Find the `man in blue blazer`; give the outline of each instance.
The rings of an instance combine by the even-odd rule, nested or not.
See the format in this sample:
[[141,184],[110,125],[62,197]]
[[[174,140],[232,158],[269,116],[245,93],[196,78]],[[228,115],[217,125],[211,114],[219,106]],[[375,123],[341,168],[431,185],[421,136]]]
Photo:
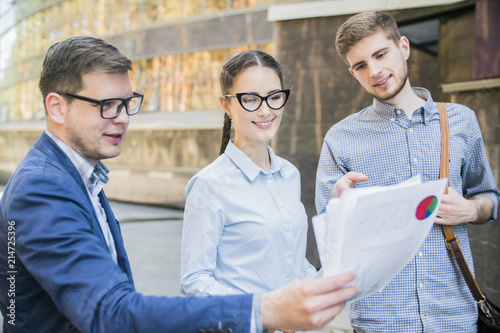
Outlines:
[[261,332],[263,328],[280,328],[294,330],[322,327],[340,312],[346,300],[356,293],[355,288],[343,286],[354,278],[353,272],[341,276],[300,281],[277,290],[261,294],[196,298],[192,297],[165,297],[145,296],[135,291],[132,275],[119,227],[102,189],[107,180],[108,170],[100,160],[119,155],[130,117],[140,111],[143,95],[132,91],[128,73],[132,63],[119,50],[99,39],[88,37],[75,37],[55,44],[48,51],[44,62],[39,85],[44,99],[47,118],[47,128],[20,164],[7,185],[0,203],[0,309],[4,318],[4,332],[206,332]]

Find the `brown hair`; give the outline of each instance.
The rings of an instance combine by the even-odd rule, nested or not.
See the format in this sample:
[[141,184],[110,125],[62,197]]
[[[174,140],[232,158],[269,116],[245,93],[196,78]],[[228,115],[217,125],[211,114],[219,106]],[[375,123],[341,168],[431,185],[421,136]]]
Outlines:
[[44,100],[50,92],[61,92],[76,93],[83,88],[82,75],[95,71],[102,71],[106,73],[119,74],[126,73],[132,69],[132,62],[115,47],[99,39],[92,37],[76,36],[54,44],[48,50],[43,65],[39,85]]
[[[261,66],[273,69],[279,77],[282,87],[283,85],[283,74],[280,65],[275,58],[264,52],[257,50],[252,50],[240,53],[239,53],[230,58],[223,66],[220,76],[220,83],[221,91],[223,96],[229,94],[238,75],[248,68],[255,66]],[[224,123],[222,131],[222,137],[220,149],[220,154],[223,154],[230,139],[231,125],[231,119],[227,113],[224,114]]]
[[396,23],[393,17],[387,13],[376,11],[366,11],[353,16],[341,25],[337,32],[335,41],[336,49],[342,60],[349,65],[346,55],[352,47],[362,39],[381,30],[384,31],[387,38],[392,40],[397,44],[399,41],[401,36]]

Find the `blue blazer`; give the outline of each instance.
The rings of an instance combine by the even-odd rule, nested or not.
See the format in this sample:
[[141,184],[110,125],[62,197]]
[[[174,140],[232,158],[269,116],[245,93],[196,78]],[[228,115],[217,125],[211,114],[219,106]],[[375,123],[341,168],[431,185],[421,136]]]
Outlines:
[[145,296],[135,291],[131,270],[118,223],[103,192],[99,195],[115,242],[118,258],[118,266],[114,262],[109,253],[94,210],[81,177],[70,160],[45,132],[30,150],[9,181],[0,202],[0,309],[4,317],[4,332],[107,332],[196,332],[200,329],[217,328],[221,325],[223,330],[230,328],[234,332],[249,332],[251,319],[252,295],[239,295],[197,298],[191,297],[167,297]]

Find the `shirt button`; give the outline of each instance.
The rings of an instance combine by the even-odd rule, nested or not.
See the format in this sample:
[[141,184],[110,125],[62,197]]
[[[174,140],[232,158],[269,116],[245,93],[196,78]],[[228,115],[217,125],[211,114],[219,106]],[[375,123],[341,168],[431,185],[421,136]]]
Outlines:
[[397,110],[396,112],[399,116],[401,114],[401,110]]
[[429,118],[427,117],[424,119],[427,121],[429,121]]
[[419,285],[420,288],[423,288],[424,286],[423,282],[422,284],[421,282]]
[[416,163],[417,162],[417,158],[413,158],[413,162]]
[[409,129],[409,132],[412,133],[413,133],[413,129]]
[[393,121],[396,119],[393,117],[391,117],[390,120]]
[[270,180],[269,178],[268,183],[271,184],[272,182],[271,178]]
[[420,257],[424,256],[423,255],[423,252],[419,252],[418,255]]
[[291,251],[288,251],[287,254],[287,256],[291,256],[292,255]]

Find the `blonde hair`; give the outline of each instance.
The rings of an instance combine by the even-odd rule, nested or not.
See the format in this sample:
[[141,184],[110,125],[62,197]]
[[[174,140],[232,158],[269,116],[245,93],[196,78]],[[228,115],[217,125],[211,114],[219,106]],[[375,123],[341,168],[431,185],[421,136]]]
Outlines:
[[396,23],[393,17],[387,13],[376,11],[366,11],[353,16],[341,25],[337,32],[335,44],[337,52],[344,62],[345,62],[349,65],[346,56],[350,49],[362,39],[379,31],[383,31],[388,39],[393,40],[396,45],[399,41],[401,36]]

